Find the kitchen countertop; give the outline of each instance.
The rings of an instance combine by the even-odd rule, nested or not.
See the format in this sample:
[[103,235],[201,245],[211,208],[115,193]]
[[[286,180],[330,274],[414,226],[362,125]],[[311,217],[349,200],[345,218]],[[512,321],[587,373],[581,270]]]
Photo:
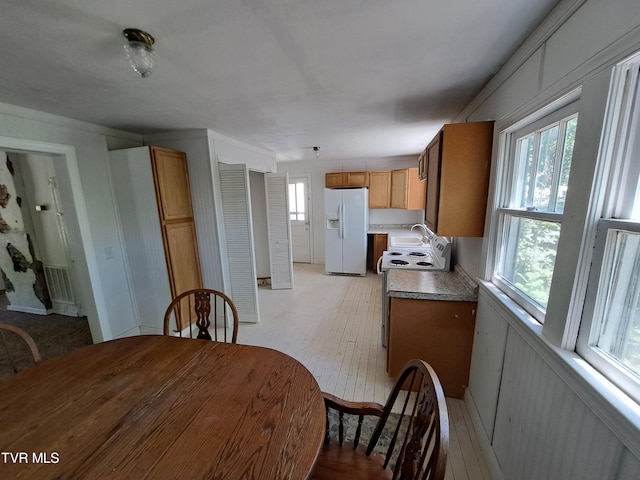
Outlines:
[[410,224],[405,225],[403,224],[393,224],[389,225],[379,224],[370,224],[368,227],[368,234],[377,234],[408,235],[412,233],[410,229],[412,225]]
[[428,300],[453,301],[477,301],[478,295],[478,285],[461,269],[457,267],[454,271],[446,272],[439,271],[405,270],[394,268],[387,270],[387,292],[389,297]]

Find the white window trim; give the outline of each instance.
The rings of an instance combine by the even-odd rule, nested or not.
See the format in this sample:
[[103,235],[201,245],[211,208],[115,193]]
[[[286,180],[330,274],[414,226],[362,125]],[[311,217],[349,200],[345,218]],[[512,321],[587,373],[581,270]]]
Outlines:
[[488,270],[485,274],[485,278],[489,278],[502,292],[522,308],[538,322],[543,323],[546,310],[511,286],[495,274],[499,260],[499,246],[502,241],[499,237],[503,233],[502,219],[504,214],[537,220],[541,220],[562,223],[562,213],[527,210],[507,207],[511,201],[515,169],[512,163],[515,153],[517,139],[527,135],[546,126],[578,114],[581,89],[576,89],[563,97],[501,131],[499,141],[496,175],[496,179],[504,179],[503,181],[497,180],[495,186],[494,207],[492,212],[490,237],[487,259]]
[[576,352],[639,403],[640,401],[640,385],[636,378],[598,349],[591,346],[598,330],[592,319],[596,308],[595,299],[600,283],[606,242],[609,229],[615,229],[640,232],[640,222],[617,220],[613,217],[630,217],[630,208],[622,208],[621,204],[628,205],[637,192],[637,186],[631,186],[627,179],[638,179],[639,167],[629,151],[633,148],[639,150],[637,131],[640,119],[640,54],[637,54],[614,68],[611,83],[598,159],[597,175],[601,178],[607,178],[608,182],[593,194],[595,199],[587,225],[589,235],[584,235],[595,247],[586,251],[575,277],[583,279],[584,297],[583,302],[572,301],[565,338],[574,339]]

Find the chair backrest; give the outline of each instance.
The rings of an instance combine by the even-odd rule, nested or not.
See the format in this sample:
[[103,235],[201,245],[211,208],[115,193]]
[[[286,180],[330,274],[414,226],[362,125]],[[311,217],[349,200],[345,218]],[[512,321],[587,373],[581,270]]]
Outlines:
[[[19,371],[19,366],[24,363],[20,351],[19,344],[25,344],[29,349],[31,358],[33,359],[33,363],[39,363],[42,359],[37,345],[31,336],[26,332],[20,328],[10,324],[0,323],[0,346],[5,353],[15,374]],[[19,337],[19,341],[15,342],[16,337]]]
[[[225,293],[210,289],[193,289],[185,292],[176,297],[167,308],[164,319],[164,334],[166,335],[194,337],[194,331],[197,327],[196,338],[235,343],[237,339],[238,323],[238,312],[232,300]],[[209,329],[211,325],[213,332],[213,338]]]
[[390,418],[398,419],[386,451],[384,466],[393,465],[394,478],[406,479],[437,480],[443,479],[445,474],[449,444],[449,421],[444,393],[437,375],[430,365],[421,360],[412,360],[405,365],[385,405],[383,414],[380,418],[372,435],[366,451],[368,456],[372,453],[378,442],[385,427],[389,428]]

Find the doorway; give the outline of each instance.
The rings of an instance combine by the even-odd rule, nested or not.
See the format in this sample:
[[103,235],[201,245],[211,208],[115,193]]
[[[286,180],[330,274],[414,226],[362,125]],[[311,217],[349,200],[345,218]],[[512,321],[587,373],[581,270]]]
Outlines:
[[293,261],[300,263],[311,263],[312,237],[311,226],[310,191],[309,187],[310,183],[310,175],[289,175],[289,204],[291,229]]
[[[6,152],[2,151],[0,157],[11,169],[11,174],[3,169],[4,174],[2,182],[4,188],[10,190],[15,202],[9,197],[4,203],[3,217],[7,215],[14,217],[14,226],[5,234],[0,234],[1,243],[14,242],[16,238],[23,238],[28,242],[29,252],[22,252],[32,257],[29,269],[23,275],[10,266],[11,257],[6,253],[1,254],[3,272],[12,288],[6,292],[11,302],[7,306],[9,310],[41,314],[54,313],[70,316],[82,316],[81,301],[78,286],[79,281],[73,265],[73,257],[68,240],[68,230],[65,224],[65,214],[55,167],[56,160],[53,156],[27,153]],[[36,280],[38,287],[34,289],[30,271],[36,272]],[[45,297],[38,300],[34,297],[36,292]],[[22,279],[16,283],[11,280]],[[31,304],[30,299],[36,303]]]
[[68,230],[69,238],[69,244],[74,246],[74,255],[73,270],[78,282],[78,290],[77,294],[81,300],[81,307],[87,318],[93,341],[98,342],[111,338],[111,331],[108,321],[107,309],[105,299],[100,287],[99,269],[89,226],[89,220],[84,195],[82,188],[75,148],[68,145],[55,144],[9,137],[0,137],[0,150],[10,153],[52,156],[54,162],[65,212],[65,224]]

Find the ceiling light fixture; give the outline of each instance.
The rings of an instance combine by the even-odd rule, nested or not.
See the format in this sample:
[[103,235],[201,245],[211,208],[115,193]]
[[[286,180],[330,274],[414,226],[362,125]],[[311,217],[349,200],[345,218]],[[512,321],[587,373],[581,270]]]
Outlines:
[[146,78],[152,73],[157,61],[157,55],[153,47],[155,40],[150,34],[141,30],[133,28],[128,28],[122,31],[127,41],[124,46],[130,65],[142,78]]
[[320,156],[320,147],[318,146],[314,146],[313,149],[315,156],[315,157],[317,160]]

